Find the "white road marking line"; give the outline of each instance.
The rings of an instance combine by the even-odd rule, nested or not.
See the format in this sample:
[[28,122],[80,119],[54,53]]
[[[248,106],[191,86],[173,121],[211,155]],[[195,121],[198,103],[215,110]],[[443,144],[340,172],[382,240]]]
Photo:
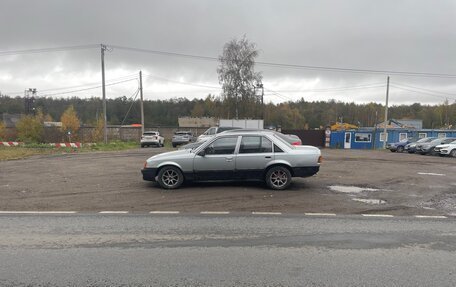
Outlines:
[[422,172],[418,172],[417,174],[421,175],[425,175],[440,176],[446,176],[446,174],[434,173],[428,173]]
[[229,213],[231,212],[226,211],[201,211],[200,214],[215,215],[231,214]]
[[148,213],[153,214],[178,214],[181,212],[177,211],[151,211]]
[[282,213],[280,212],[252,212],[252,215],[282,215]]
[[0,211],[0,214],[73,214],[78,213],[75,211]]
[[367,217],[386,217],[390,218],[395,216],[392,215],[386,214],[362,214],[362,216]]
[[336,214],[332,213],[305,213],[306,216],[336,216]]
[[103,214],[126,214],[130,212],[128,211],[101,211],[98,213]]
[[440,219],[444,219],[448,217],[444,216],[439,216],[423,215],[416,215],[413,217],[418,218],[431,218]]

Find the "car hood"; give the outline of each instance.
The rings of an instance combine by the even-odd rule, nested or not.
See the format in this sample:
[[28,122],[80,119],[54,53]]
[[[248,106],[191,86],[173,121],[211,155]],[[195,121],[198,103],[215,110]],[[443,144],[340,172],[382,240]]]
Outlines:
[[436,148],[446,148],[450,146],[449,144],[443,144],[441,145],[437,145]]
[[155,155],[149,158],[148,161],[153,160],[159,160],[164,158],[168,159],[172,159],[173,157],[191,153],[191,149],[181,149],[183,150],[179,150],[168,152],[163,153]]

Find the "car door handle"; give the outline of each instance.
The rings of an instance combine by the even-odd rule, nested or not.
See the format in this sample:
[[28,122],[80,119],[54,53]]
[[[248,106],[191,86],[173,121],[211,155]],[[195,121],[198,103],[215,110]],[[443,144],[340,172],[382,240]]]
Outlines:
[[265,156],[266,159],[270,159],[272,157],[270,156]]
[[231,157],[227,157],[225,158],[227,162],[230,162],[234,159]]

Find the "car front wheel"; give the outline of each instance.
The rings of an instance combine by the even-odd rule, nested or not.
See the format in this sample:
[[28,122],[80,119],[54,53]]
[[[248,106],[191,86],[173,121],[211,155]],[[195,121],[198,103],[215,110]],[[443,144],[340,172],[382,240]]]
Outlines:
[[287,188],[291,183],[291,179],[292,179],[290,171],[285,167],[281,166],[277,166],[269,169],[266,174],[265,178],[266,184],[267,184],[269,188],[276,190],[283,190]]
[[454,149],[450,152],[450,156],[455,157],[456,157],[456,149]]
[[175,189],[179,188],[182,184],[184,180],[183,175],[179,168],[171,166],[167,166],[160,169],[160,170],[158,174],[158,182],[161,187],[165,189]]
[[400,145],[397,149],[398,154],[399,153],[402,153],[404,150],[405,149],[401,146]]

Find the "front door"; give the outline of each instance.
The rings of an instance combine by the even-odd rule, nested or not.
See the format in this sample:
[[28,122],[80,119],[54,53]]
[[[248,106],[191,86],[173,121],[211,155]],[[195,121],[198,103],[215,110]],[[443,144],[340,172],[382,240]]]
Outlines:
[[229,180],[234,178],[235,164],[236,160],[235,153],[236,145],[237,147],[238,136],[228,136],[219,138],[210,143],[204,150],[204,154],[199,154],[195,155],[193,164],[195,179],[202,180]]
[[351,149],[351,132],[346,132],[345,135],[344,148],[347,149]]

